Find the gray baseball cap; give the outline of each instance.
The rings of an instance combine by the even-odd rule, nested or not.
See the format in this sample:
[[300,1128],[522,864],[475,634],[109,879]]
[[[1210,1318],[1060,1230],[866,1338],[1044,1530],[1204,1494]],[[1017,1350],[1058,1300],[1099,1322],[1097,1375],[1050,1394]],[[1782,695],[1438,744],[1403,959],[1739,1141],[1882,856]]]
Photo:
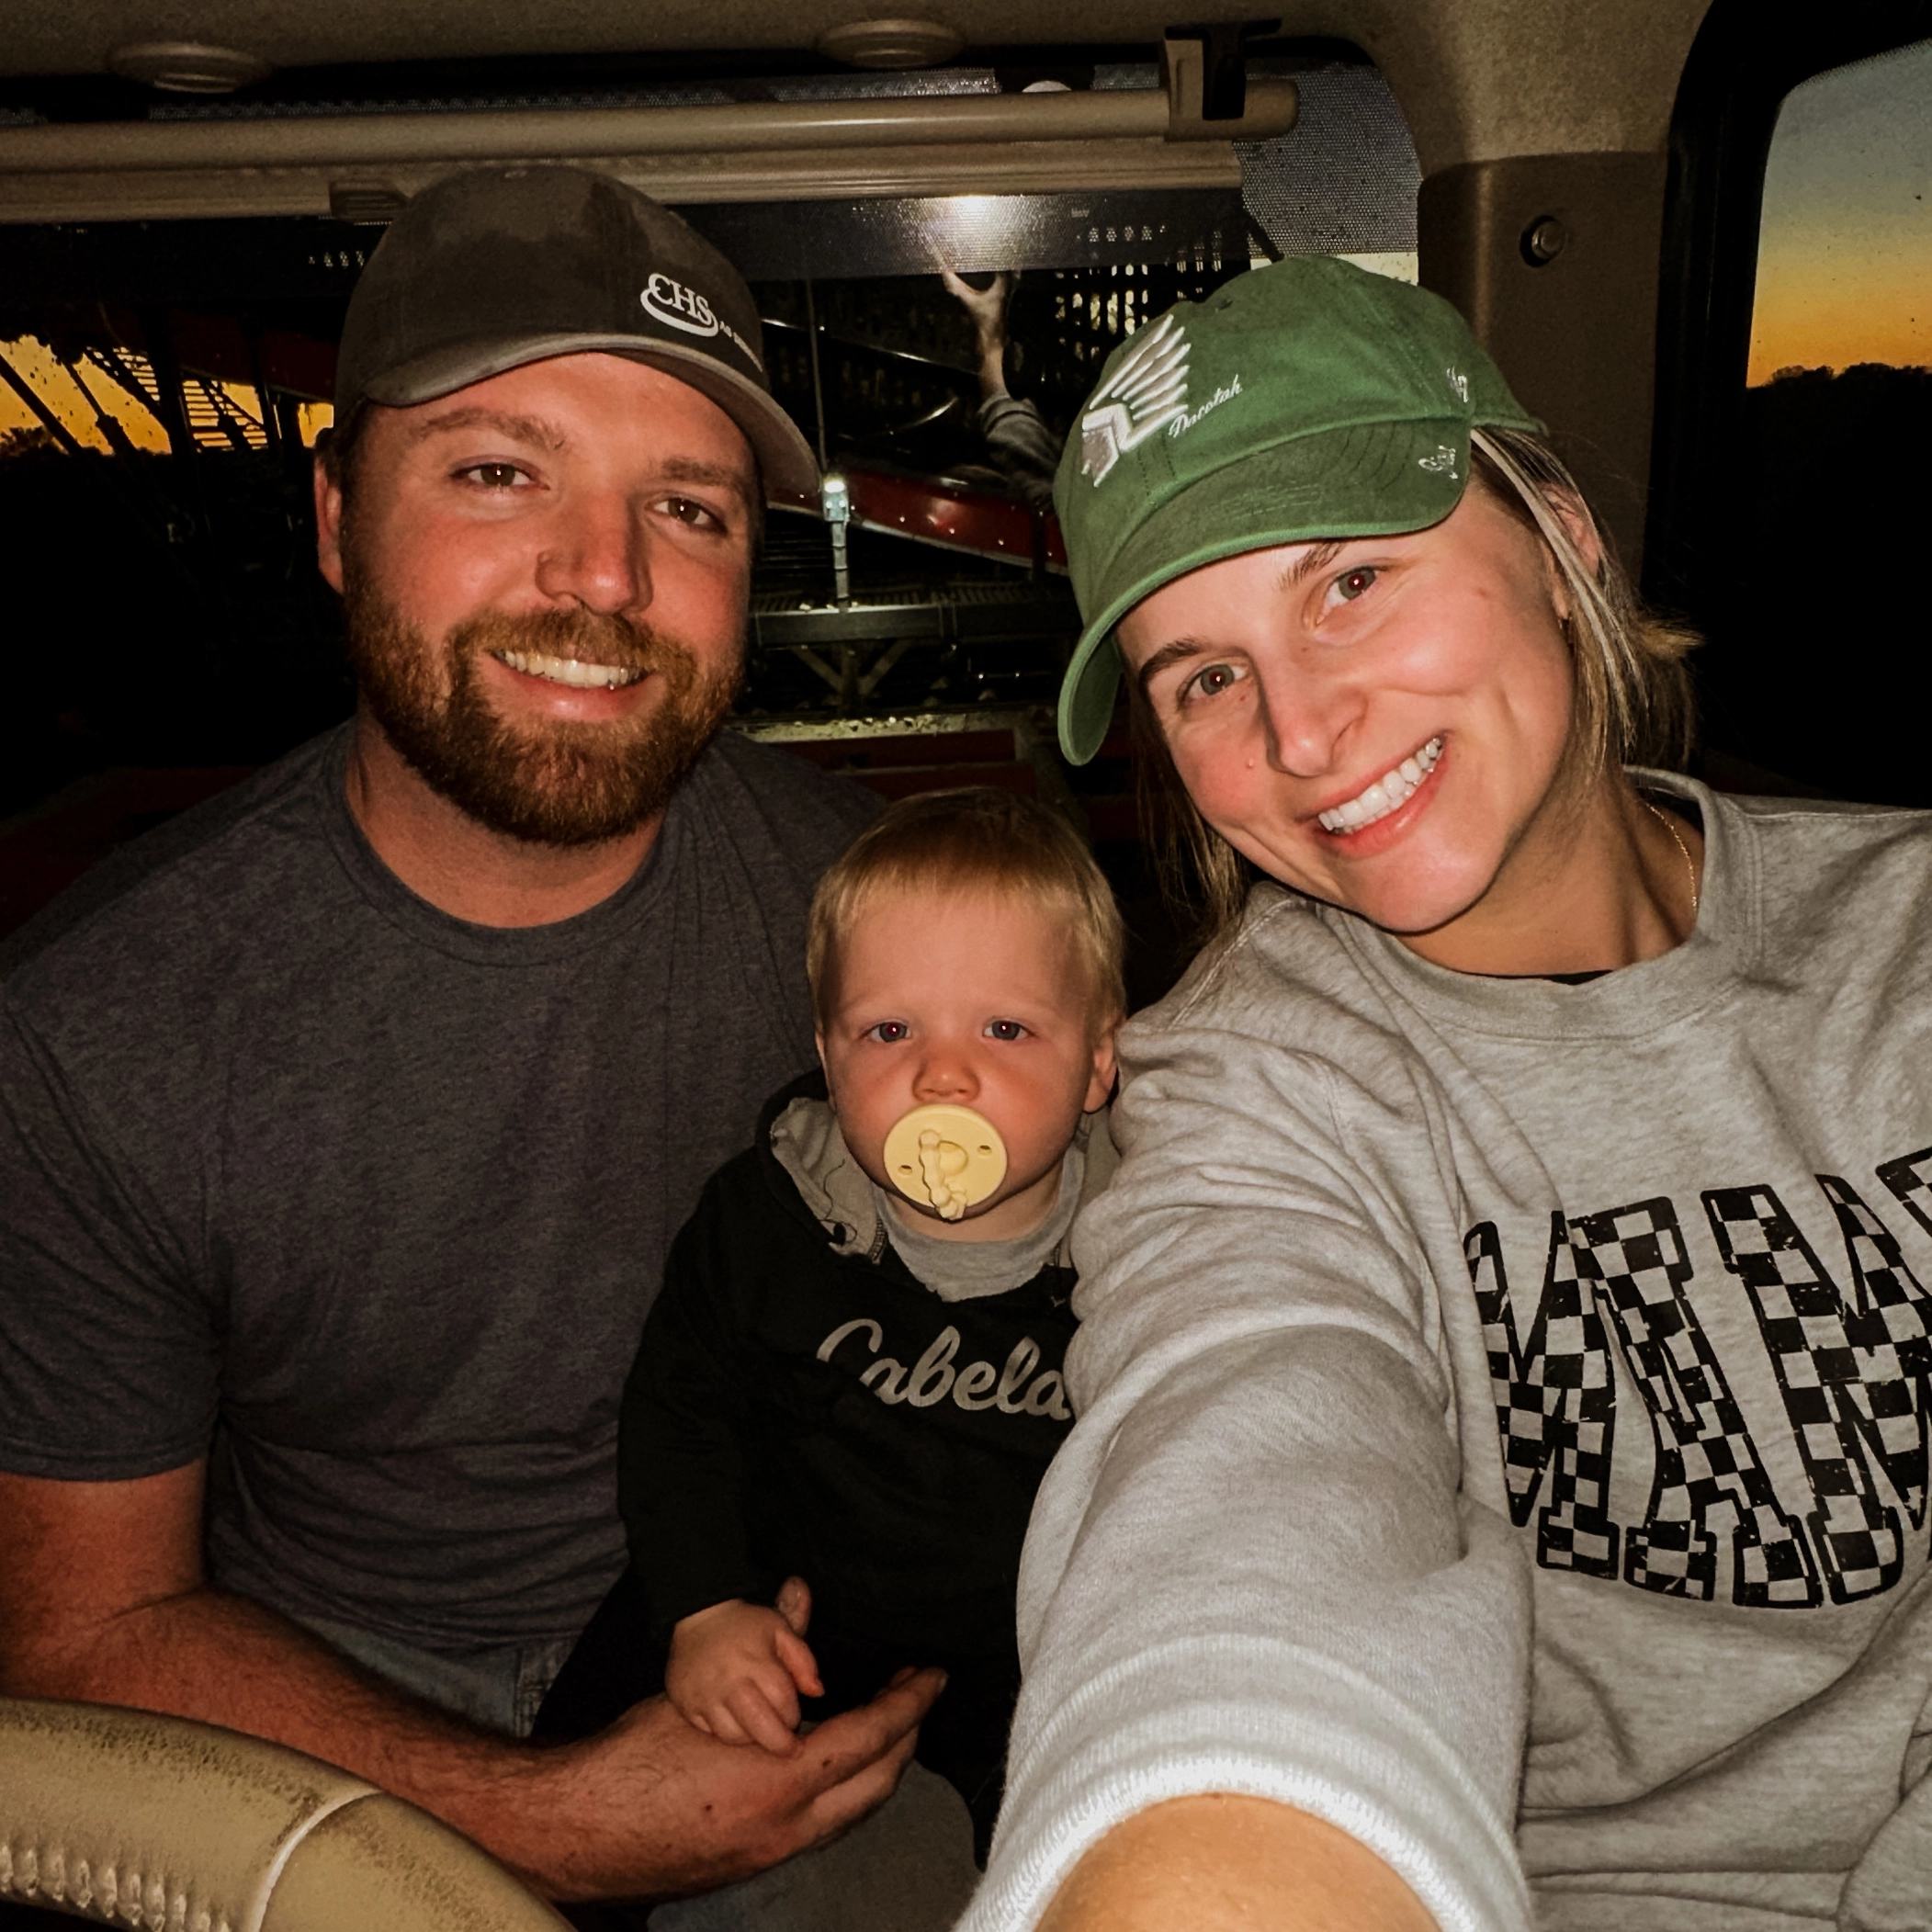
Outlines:
[[816,497],[820,480],[810,446],[770,390],[757,311],[745,282],[721,254],[672,212],[611,175],[570,166],[514,166],[472,170],[450,175],[415,196],[388,229],[353,292],[339,351],[334,410],[342,424],[364,400],[399,407],[431,401],[510,369],[559,356],[595,351],[620,355],[662,370],[708,397],[736,423],[753,447],[768,497]]

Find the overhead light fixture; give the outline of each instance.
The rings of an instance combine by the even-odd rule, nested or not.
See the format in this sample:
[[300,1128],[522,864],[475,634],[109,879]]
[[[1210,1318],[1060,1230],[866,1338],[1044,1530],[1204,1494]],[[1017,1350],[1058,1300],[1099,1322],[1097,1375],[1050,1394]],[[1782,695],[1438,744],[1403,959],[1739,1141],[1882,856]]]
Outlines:
[[188,42],[153,42],[125,45],[109,55],[107,65],[117,74],[165,91],[199,95],[224,95],[266,78],[273,70],[268,62],[241,50]]
[[330,183],[329,192],[330,214],[336,220],[364,223],[386,223],[393,220],[407,204],[408,197],[401,188],[387,182],[340,180]]
[[963,34],[942,23],[921,19],[888,18],[849,23],[828,30],[817,41],[819,53],[856,67],[882,70],[908,70],[933,66],[955,57],[965,44]]

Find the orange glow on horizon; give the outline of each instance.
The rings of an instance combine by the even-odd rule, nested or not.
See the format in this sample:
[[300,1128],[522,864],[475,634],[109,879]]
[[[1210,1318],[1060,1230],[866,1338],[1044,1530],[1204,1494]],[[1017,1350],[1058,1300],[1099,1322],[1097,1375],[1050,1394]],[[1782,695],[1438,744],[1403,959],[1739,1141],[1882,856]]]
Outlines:
[[1778,370],[1790,367],[1845,368],[1859,363],[1883,363],[1898,367],[1932,366],[1932,290],[1900,266],[1889,275],[1853,267],[1840,273],[1826,265],[1785,261],[1766,264],[1759,275],[1747,379],[1753,387],[1768,382]]

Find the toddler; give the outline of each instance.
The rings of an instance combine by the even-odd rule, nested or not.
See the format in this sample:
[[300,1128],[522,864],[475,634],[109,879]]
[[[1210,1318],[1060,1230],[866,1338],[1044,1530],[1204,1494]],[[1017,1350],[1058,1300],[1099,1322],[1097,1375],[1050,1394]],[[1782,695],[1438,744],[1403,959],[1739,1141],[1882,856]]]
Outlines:
[[632,1565],[581,1642],[548,1701],[539,1733],[580,1735],[661,1686],[689,1722],[727,1741],[788,1754],[798,1725],[867,1700],[902,1666],[941,1665],[948,1685],[921,1728],[918,1757],[963,1792],[982,1865],[1002,1788],[1007,1732],[1020,1679],[1013,1625],[1018,1560],[1036,1486],[1071,1421],[1061,1370],[1074,1322],[1067,1238],[1078,1207],[1102,1184],[1115,1159],[1103,1123],[1124,1005],[1120,921],[1108,886],[1077,835],[1044,806],[998,790],[916,796],[889,808],[830,870],[812,906],[808,967],[822,1069],[774,1098],[753,1147],[715,1174],[674,1246],[623,1398],[618,1483]]

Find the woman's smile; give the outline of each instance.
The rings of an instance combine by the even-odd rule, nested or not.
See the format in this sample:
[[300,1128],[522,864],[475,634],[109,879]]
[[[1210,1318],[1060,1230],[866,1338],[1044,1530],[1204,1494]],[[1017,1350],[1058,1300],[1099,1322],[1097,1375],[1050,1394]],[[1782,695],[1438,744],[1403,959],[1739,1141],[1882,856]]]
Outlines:
[[1395,814],[1422,791],[1444,750],[1443,735],[1438,732],[1418,749],[1350,798],[1335,807],[1318,810],[1316,815],[1323,829],[1340,837],[1356,834]]

